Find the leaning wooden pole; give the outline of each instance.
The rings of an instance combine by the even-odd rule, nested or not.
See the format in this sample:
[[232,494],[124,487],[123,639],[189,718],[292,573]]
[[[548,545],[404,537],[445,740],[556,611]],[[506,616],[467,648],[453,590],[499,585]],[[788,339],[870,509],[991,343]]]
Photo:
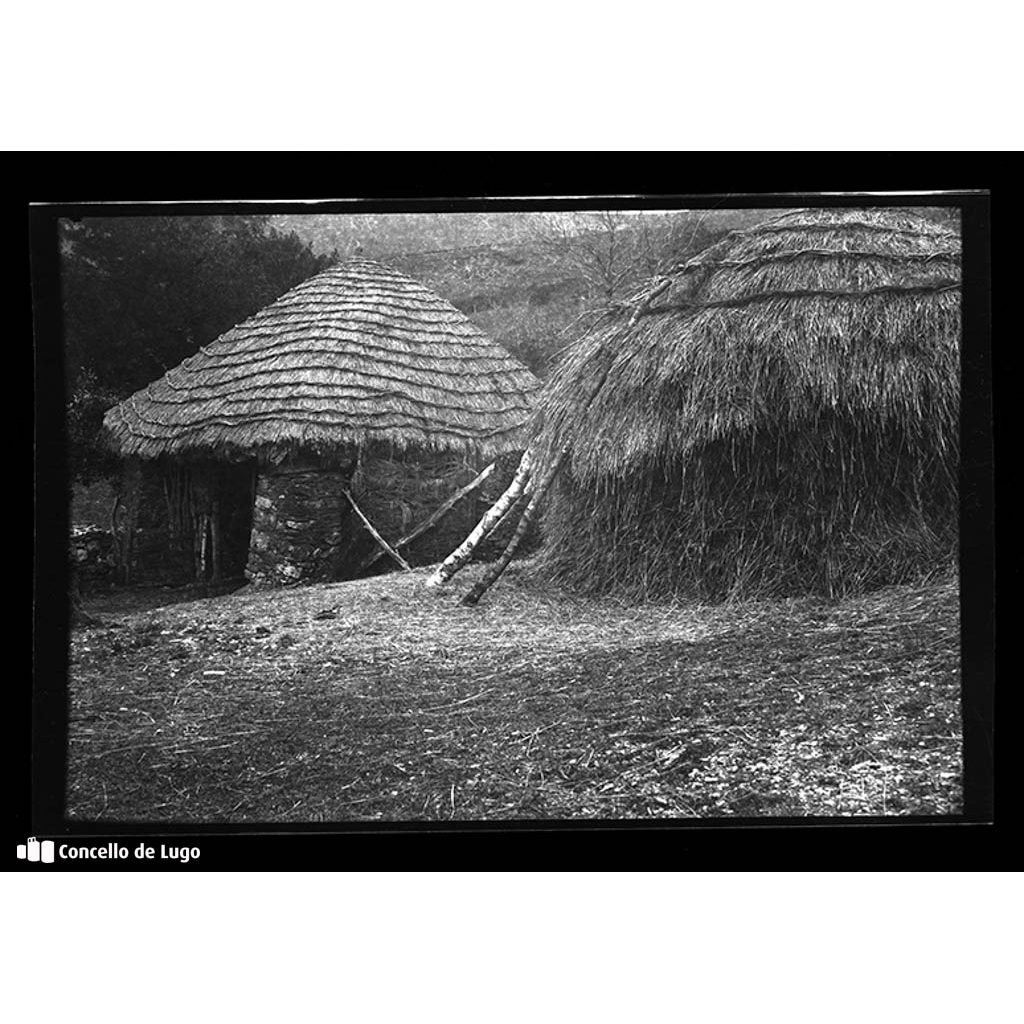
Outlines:
[[492,530],[521,495],[527,484],[531,470],[531,457],[528,449],[524,454],[511,484],[494,505],[487,511],[464,541],[438,568],[426,581],[427,587],[435,587],[444,584],[468,562],[477,546]]
[[491,530],[491,534],[499,532],[506,522],[513,522],[516,515],[517,511],[521,512],[524,499],[528,499],[531,493],[531,489],[530,482],[528,482],[524,492],[519,495],[495,524]]
[[[534,517],[539,504],[569,450],[564,446],[544,472],[539,482],[527,479],[530,471],[531,449],[527,448],[513,483],[503,496],[488,512],[459,549],[452,553],[427,582],[427,586],[436,586],[444,583],[468,561],[474,549],[483,537],[499,523],[524,494],[524,485],[530,498],[516,531],[501,558],[490,567],[482,579],[463,599],[462,604],[475,605],[481,596],[500,576],[510,561]],[[613,356],[583,406],[584,410],[588,408],[604,386],[615,361]],[[659,287],[658,294],[665,288]]]
[[122,567],[124,584],[129,585],[133,582],[133,562],[135,555],[135,533],[139,510],[141,482],[141,469],[138,459],[130,458],[126,461],[125,472],[126,508],[125,533],[122,549],[123,563]]
[[221,579],[222,547],[220,506],[219,499],[214,497],[212,503],[212,509],[210,522],[212,555],[212,583],[219,583]]
[[[396,551],[408,545],[435,525],[443,517],[464,497],[480,486],[494,472],[495,464],[493,461],[474,479],[451,496],[426,519],[407,534],[398,540],[393,546]],[[372,552],[356,569],[356,573],[363,571],[378,560],[385,553],[380,549]]]
[[343,492],[350,505],[380,548],[394,560],[404,569],[411,570],[411,566],[389,545],[363,513],[355,501],[349,490],[345,488]]
[[123,542],[118,521],[118,514],[122,507],[122,502],[119,490],[115,495],[113,504],[110,515],[110,529],[113,545],[113,551],[115,562],[115,566],[120,570],[124,563],[123,546]]
[[533,519],[541,501],[559,469],[568,449],[564,447],[552,461],[534,487],[530,500],[507,547],[499,559],[490,565],[484,575],[462,599],[461,604],[471,606],[477,604],[480,598],[501,575],[507,567]]

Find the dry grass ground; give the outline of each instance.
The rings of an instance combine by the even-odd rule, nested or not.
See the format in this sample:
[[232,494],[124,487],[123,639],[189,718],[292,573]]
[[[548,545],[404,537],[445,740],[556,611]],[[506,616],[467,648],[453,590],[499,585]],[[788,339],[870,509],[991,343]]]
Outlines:
[[667,818],[749,816],[924,815],[957,813],[961,808],[959,625],[956,583],[898,587],[835,603],[812,599],[710,606],[627,606],[535,589],[516,564],[476,609],[457,602],[481,570],[471,566],[440,594],[423,587],[429,570],[288,590],[252,591],[149,608],[159,595],[87,601],[110,625],[74,631],[71,641],[68,813],[72,818],[103,821],[228,822]]

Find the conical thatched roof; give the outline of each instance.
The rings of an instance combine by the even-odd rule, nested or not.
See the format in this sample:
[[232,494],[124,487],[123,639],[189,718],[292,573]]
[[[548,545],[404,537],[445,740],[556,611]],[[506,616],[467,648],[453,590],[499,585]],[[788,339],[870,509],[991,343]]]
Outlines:
[[545,518],[548,566],[553,576],[588,589],[617,589],[653,597],[670,593],[841,592],[893,581],[956,549],[960,315],[960,246],[958,233],[907,211],[837,209],[796,211],[730,235],[600,318],[571,349],[541,393],[533,427],[540,463],[565,447],[567,456]]
[[300,448],[321,452],[380,443],[399,449],[414,447],[493,454],[519,444],[538,383],[531,373],[505,350],[482,334],[459,310],[416,281],[384,265],[365,259],[350,259],[312,277],[107,413],[104,426],[120,454],[144,457],[191,454],[236,458],[258,452],[283,453]]
[[[872,417],[918,419],[926,405],[947,422],[958,413],[960,310],[960,245],[958,234],[914,214],[882,210],[833,209],[797,211],[729,235],[668,275],[669,284],[638,317],[641,297],[608,314],[573,348],[544,389],[537,413],[540,436],[552,448],[569,443],[576,476],[623,472],[639,461],[675,456],[713,440],[814,415],[821,409],[842,409]],[[604,381],[587,409],[580,405]]]

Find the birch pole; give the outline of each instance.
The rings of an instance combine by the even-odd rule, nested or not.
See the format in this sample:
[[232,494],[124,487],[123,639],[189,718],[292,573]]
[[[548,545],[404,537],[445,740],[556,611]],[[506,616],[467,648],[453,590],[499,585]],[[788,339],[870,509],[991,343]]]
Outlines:
[[[479,542],[524,494],[524,486],[530,495],[530,499],[514,534],[501,558],[490,566],[481,580],[466,594],[461,603],[465,605],[475,605],[483,594],[498,578],[507,566],[535,515],[539,504],[568,452],[568,446],[561,449],[544,471],[539,481],[527,480],[532,468],[531,449],[525,451],[515,477],[509,488],[481,520],[463,544],[447,558],[427,582],[427,586],[435,587],[446,582],[468,561]],[[614,356],[601,375],[583,408],[588,408],[604,386],[615,361]],[[657,289],[659,295],[666,285]]]
[[460,546],[450,554],[426,582],[427,587],[437,587],[447,582],[468,562],[477,546],[492,530],[521,495],[527,485],[531,467],[530,451],[528,449],[524,454],[511,484],[505,492],[485,514]]
[[500,576],[505,570],[526,532],[544,495],[555,476],[569,448],[563,448],[544,472],[534,488],[529,502],[508,545],[499,559],[490,565],[484,575],[462,599],[461,604],[471,606],[477,604],[480,598]]
[[[461,499],[481,485],[494,471],[496,463],[492,462],[473,480],[451,496],[423,522],[397,541],[393,546],[396,551],[408,545],[432,527],[456,505]],[[383,551],[379,549],[370,554],[356,569],[356,573],[363,571],[382,557]]]

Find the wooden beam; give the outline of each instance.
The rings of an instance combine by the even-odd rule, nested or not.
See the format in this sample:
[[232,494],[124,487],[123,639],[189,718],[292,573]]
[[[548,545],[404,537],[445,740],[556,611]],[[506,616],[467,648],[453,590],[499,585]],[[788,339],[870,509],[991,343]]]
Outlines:
[[489,566],[484,575],[462,599],[461,604],[471,606],[476,605],[481,597],[500,576],[507,566],[525,534],[545,493],[553,480],[569,449],[563,448],[544,472],[534,488],[529,502],[509,543],[501,557]]
[[209,516],[205,512],[200,514],[198,521],[199,521],[200,540],[199,547],[199,557],[197,571],[196,575],[199,582],[206,582],[208,559],[207,555],[208,545],[208,528]]
[[220,582],[221,574],[222,545],[220,515],[220,506],[219,499],[215,497],[212,502],[211,525],[212,565],[212,575],[211,582],[216,583]]
[[120,490],[116,490],[113,504],[110,515],[110,528],[113,544],[113,549],[116,567],[122,571],[124,563],[123,544],[118,521],[118,513],[122,506]]
[[521,494],[517,497],[491,529],[488,534],[494,534],[500,531],[505,523],[512,521],[512,517],[516,514],[516,510],[521,508],[522,502],[531,495],[531,487],[529,481]]
[[520,497],[529,477],[531,464],[530,452],[526,451],[523,455],[513,481],[505,492],[485,514],[464,541],[438,568],[427,580],[427,586],[434,587],[444,584],[462,568],[470,559],[476,547],[493,529]]
[[[473,480],[447,499],[441,506],[423,522],[397,541],[393,546],[396,551],[408,545],[432,527],[445,515],[464,497],[480,486],[494,472],[495,464],[492,462]],[[385,553],[379,549],[370,554],[356,569],[356,573],[363,571],[378,560]]]
[[[570,447],[564,446],[543,472],[539,482],[530,481],[532,494],[516,530],[501,558],[490,566],[481,579],[464,597],[461,603],[465,605],[475,605],[483,594],[500,576],[508,564],[535,515],[540,502],[567,454]],[[607,382],[609,374],[620,356],[613,354],[595,386],[577,415],[589,408]],[[455,552],[429,581],[427,585],[435,585],[447,578],[441,573],[459,552]],[[660,294],[668,285],[663,282],[655,289],[654,294]],[[530,453],[528,448],[522,461],[527,462]],[[461,562],[452,570],[457,572]],[[501,514],[508,509],[507,504]]]
[[125,468],[125,492],[126,506],[125,539],[122,547],[123,561],[123,582],[129,586],[133,580],[132,564],[135,556],[135,536],[140,500],[141,478],[141,469],[139,461],[134,458],[128,458]]
[[380,548],[401,566],[404,570],[411,570],[411,566],[387,543],[363,513],[355,501],[350,491],[346,488],[343,493],[350,505]]

